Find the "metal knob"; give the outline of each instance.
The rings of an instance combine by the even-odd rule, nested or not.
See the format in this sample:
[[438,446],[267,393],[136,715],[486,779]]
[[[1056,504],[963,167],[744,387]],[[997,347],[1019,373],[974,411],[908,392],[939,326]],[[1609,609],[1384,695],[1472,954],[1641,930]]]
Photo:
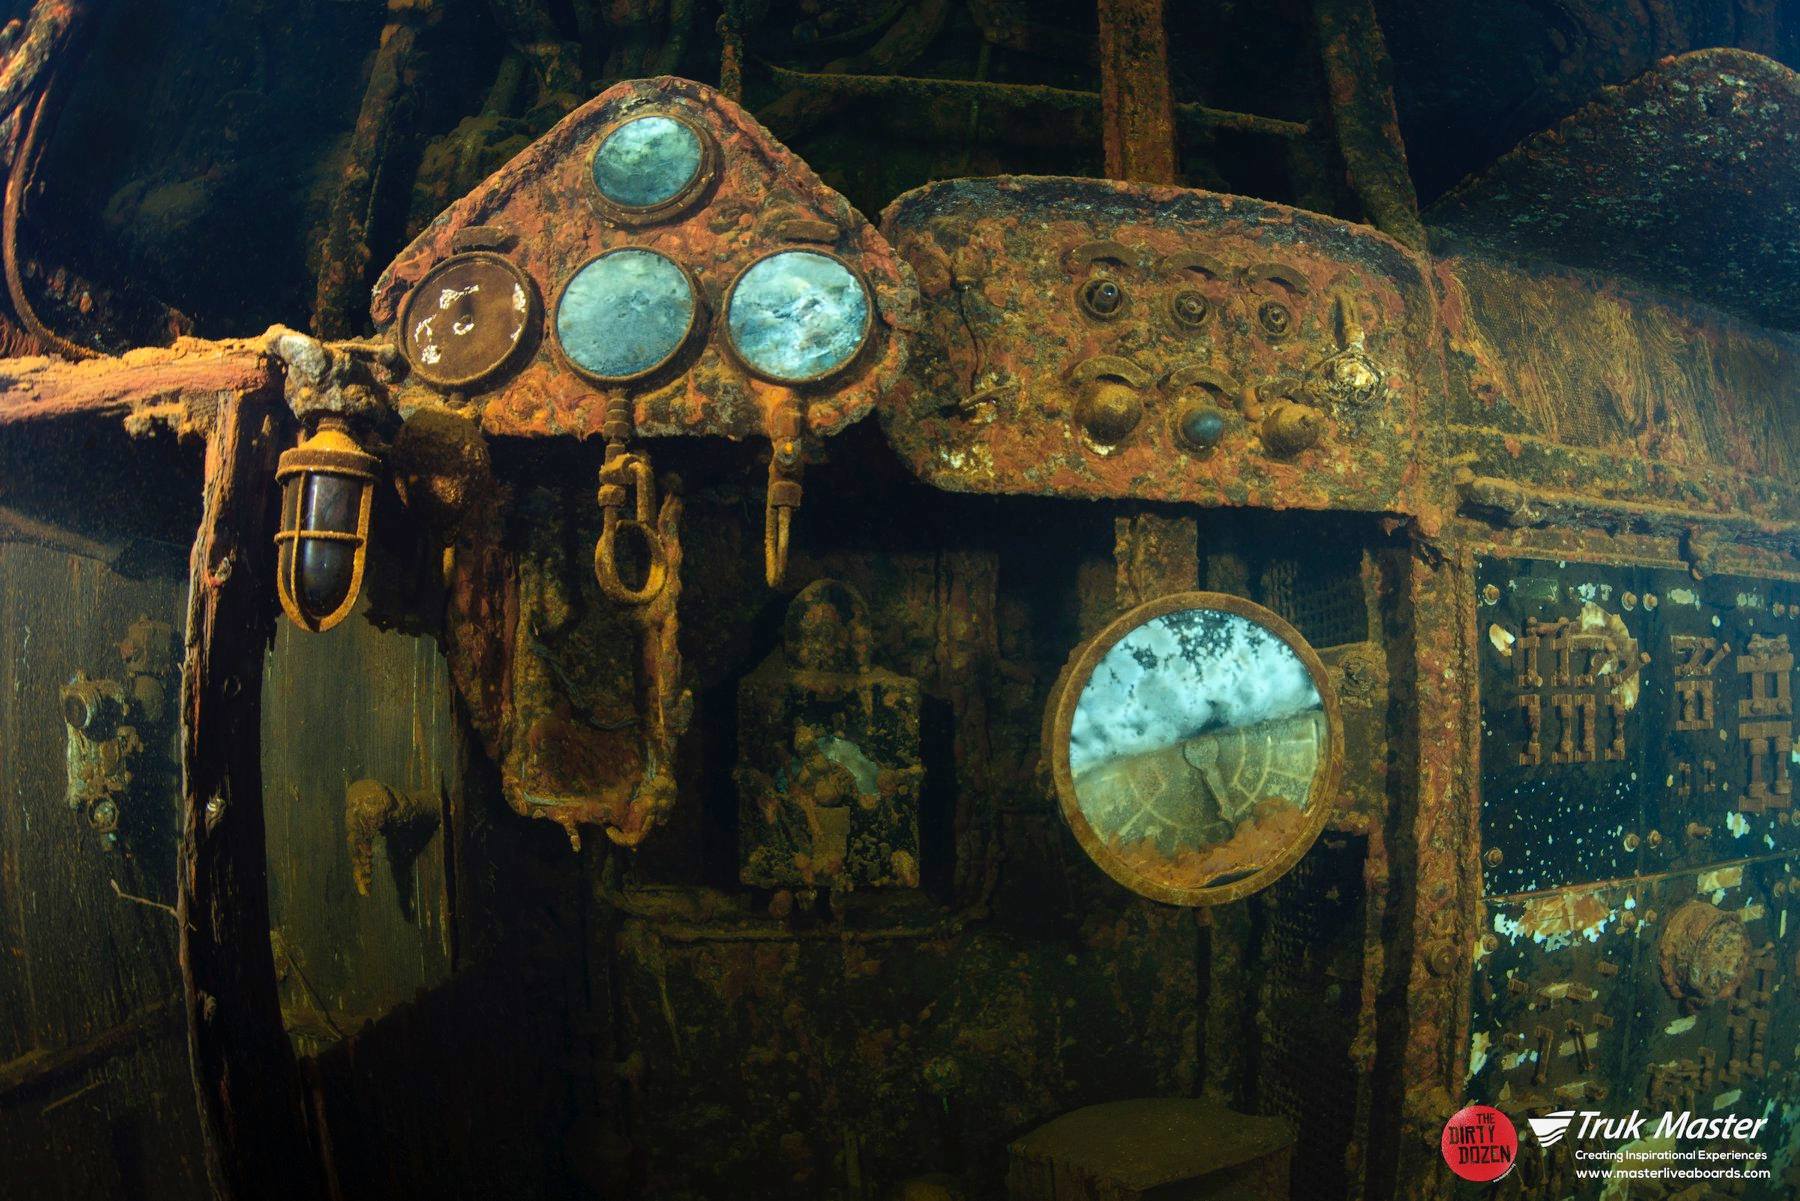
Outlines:
[[1289,401],[1281,401],[1272,406],[1264,418],[1262,425],[1262,439],[1269,453],[1280,456],[1295,454],[1316,444],[1325,432],[1325,421],[1322,413],[1310,407]]
[[1136,390],[1117,380],[1097,378],[1083,385],[1074,415],[1082,430],[1093,443],[1103,447],[1112,447],[1123,441],[1136,427],[1142,416],[1143,407]]

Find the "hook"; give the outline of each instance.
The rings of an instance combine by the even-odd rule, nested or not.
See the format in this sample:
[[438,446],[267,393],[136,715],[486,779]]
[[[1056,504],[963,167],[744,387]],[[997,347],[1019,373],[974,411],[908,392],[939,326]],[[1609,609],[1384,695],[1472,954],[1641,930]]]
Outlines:
[[[663,589],[667,576],[667,552],[655,527],[656,502],[652,467],[646,455],[625,452],[617,442],[608,445],[607,458],[600,470],[599,503],[603,511],[603,528],[595,548],[594,565],[597,582],[605,596],[624,604],[638,605],[650,603]],[[643,583],[634,589],[620,577],[616,547],[620,533],[633,530],[644,546],[647,561]],[[623,515],[634,492],[633,517]]]

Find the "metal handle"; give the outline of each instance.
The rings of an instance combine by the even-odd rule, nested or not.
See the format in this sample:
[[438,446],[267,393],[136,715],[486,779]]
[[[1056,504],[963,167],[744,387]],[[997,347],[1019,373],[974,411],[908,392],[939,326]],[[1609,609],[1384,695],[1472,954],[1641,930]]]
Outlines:
[[[655,525],[655,489],[651,465],[646,457],[633,453],[621,453],[609,458],[600,471],[599,502],[603,510],[603,529],[595,548],[594,568],[597,582],[604,595],[623,604],[643,605],[657,598],[667,581],[667,553]],[[627,585],[619,574],[617,543],[620,532],[635,529],[643,543],[647,560],[645,580],[636,588]],[[627,500],[632,499],[634,517],[623,516]]]

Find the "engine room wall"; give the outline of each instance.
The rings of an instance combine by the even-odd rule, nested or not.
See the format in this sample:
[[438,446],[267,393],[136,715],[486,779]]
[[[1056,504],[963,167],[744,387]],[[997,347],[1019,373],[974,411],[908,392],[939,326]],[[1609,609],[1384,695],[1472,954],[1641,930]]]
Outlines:
[[[0,542],[0,655],[9,679],[0,696],[0,934],[0,1199],[130,1196],[163,1201],[199,1196],[204,1176],[183,1027],[172,915],[178,823],[174,717],[177,684],[174,661],[186,587],[179,575],[159,569],[122,574],[111,559],[9,540]],[[83,734],[70,723],[91,706],[96,718]],[[92,683],[75,697],[66,685]],[[34,525],[34,538],[53,534]]]
[[[682,793],[671,823],[637,853],[607,847],[586,854],[596,920],[587,946],[595,1003],[587,1021],[608,1031],[614,1060],[599,1071],[600,1099],[640,1185],[653,1196],[879,1196],[901,1179],[946,1170],[999,1186],[1008,1142],[1061,1112],[1095,1102],[1151,1095],[1210,1095],[1244,1110],[1287,1115],[1334,1161],[1305,1196],[1355,1196],[1372,1032],[1363,952],[1380,912],[1367,901],[1368,836],[1383,809],[1385,697],[1355,717],[1357,810],[1265,899],[1198,913],[1137,898],[1099,872],[1066,829],[1039,757],[1044,705],[1071,649],[1119,611],[1118,523],[1134,511],[1120,506],[938,494],[907,481],[884,448],[851,438],[832,463],[811,470],[787,586],[777,594],[762,587],[755,469],[736,451],[668,459],[684,490],[682,652],[695,677],[696,719],[680,750]],[[848,889],[740,884],[746,850],[766,836],[733,777],[756,754],[740,740],[762,693],[744,681],[781,648],[784,611],[795,591],[821,578],[845,582],[866,601],[871,669],[917,681],[922,695],[918,884]],[[1277,608],[1324,648],[1368,648],[1373,617],[1364,549],[1384,541],[1373,522],[1291,514],[1202,513],[1187,583],[1229,590]],[[1319,1094],[1339,1098],[1359,1123],[1325,1125]],[[595,531],[582,529],[562,540],[584,554]],[[539,507],[583,515],[582,505]]]
[[339,1198],[584,1196],[561,1135],[580,1115],[594,1060],[575,1027],[586,1006],[583,938],[590,913],[580,888],[580,862],[558,829],[507,813],[492,769],[470,756],[441,655],[433,638],[364,621],[366,611],[319,636],[280,626],[264,676],[263,749],[271,915],[284,1022],[300,1059],[309,1126]]

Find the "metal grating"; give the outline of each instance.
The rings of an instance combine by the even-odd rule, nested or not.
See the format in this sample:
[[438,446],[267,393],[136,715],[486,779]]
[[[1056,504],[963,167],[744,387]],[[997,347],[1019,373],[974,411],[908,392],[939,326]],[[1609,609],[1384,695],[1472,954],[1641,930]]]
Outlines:
[[1346,555],[1277,558],[1267,561],[1261,576],[1259,601],[1295,626],[1316,648],[1365,641],[1369,637],[1367,607],[1361,579],[1359,552]]
[[1264,909],[1261,1067],[1255,1083],[1258,1112],[1280,1115],[1294,1124],[1298,1147],[1306,1148],[1306,1170],[1293,1172],[1290,1201],[1343,1201],[1354,1194],[1346,1160],[1352,1143],[1361,1139],[1359,1091],[1362,1079],[1350,1056],[1361,1007],[1365,913],[1363,872],[1367,841],[1361,837],[1327,835],[1270,889]]

